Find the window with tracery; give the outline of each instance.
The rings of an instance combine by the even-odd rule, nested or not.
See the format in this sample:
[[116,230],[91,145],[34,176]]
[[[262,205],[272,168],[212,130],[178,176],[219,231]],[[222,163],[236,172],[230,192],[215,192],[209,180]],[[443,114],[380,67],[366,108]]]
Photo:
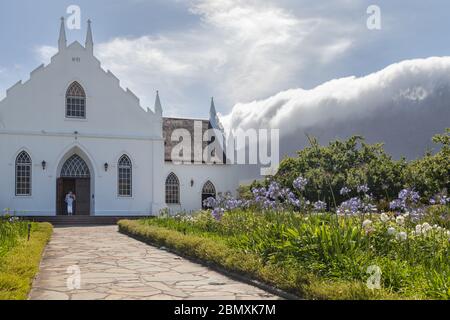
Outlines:
[[66,94],[66,118],[73,118],[86,119],[86,95],[84,90],[82,86],[77,82],[73,82],[69,87]]
[[131,161],[128,156],[124,155],[119,159],[118,166],[118,195],[122,197],[131,197],[132,195],[132,165]]
[[31,187],[32,167],[32,163],[31,158],[27,152],[23,151],[16,157],[15,170],[15,192],[16,196],[31,196]]

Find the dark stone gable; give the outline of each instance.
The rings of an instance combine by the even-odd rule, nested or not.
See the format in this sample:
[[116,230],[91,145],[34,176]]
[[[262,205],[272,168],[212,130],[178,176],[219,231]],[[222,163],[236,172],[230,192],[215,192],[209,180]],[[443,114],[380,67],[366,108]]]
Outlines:
[[[192,146],[191,155],[192,162],[194,162],[194,126],[195,122],[202,122],[202,137],[207,130],[212,129],[209,120],[195,119],[168,118],[163,118],[163,134],[165,149],[165,161],[168,162],[172,161],[171,155],[173,147],[177,145],[179,141],[172,142],[171,137],[174,130],[179,129],[185,129],[190,132]],[[204,150],[211,142],[211,141],[202,142],[202,150]],[[225,159],[224,155],[221,159]],[[225,164],[224,160],[221,164]]]

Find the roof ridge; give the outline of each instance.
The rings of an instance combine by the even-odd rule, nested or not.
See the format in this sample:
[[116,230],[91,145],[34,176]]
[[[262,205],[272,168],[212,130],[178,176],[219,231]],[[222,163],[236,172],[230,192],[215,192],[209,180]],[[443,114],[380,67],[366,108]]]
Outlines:
[[169,119],[178,120],[193,120],[204,121],[208,121],[208,122],[211,120],[207,119],[194,118],[186,117],[163,117],[163,119],[166,119],[171,120]]

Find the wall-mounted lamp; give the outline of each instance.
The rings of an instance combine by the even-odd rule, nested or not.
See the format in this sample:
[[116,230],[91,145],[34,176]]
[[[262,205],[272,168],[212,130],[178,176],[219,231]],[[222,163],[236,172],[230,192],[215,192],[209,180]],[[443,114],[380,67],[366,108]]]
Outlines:
[[194,181],[192,178],[190,182],[191,186],[192,188],[194,185]]
[[42,164],[42,169],[45,170],[46,168],[46,166],[47,164],[45,160],[43,162],[42,160],[41,166]]
[[107,172],[109,167],[109,165],[110,164],[106,163],[105,162],[104,167],[105,172]]

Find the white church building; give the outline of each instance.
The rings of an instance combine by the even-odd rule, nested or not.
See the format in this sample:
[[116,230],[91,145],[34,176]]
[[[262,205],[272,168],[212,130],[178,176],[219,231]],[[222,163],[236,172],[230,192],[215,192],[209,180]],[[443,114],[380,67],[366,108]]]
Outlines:
[[[65,195],[71,190],[76,194],[75,215],[94,216],[131,216],[156,215],[163,209],[167,208],[174,212],[198,210],[202,208],[202,201],[208,197],[227,192],[235,193],[239,183],[238,169],[223,159],[212,163],[202,158],[203,154],[192,142],[189,156],[194,155],[192,161],[174,164],[173,150],[179,141],[178,135],[173,134],[177,129],[201,138],[210,129],[222,130],[212,101],[209,120],[165,118],[158,92],[154,110],[143,109],[138,98],[128,89],[122,89],[118,78],[110,71],[105,71],[93,53],[93,38],[89,21],[85,47],[76,41],[67,46],[64,20],[62,19],[58,45],[59,49],[48,65],[42,65],[30,73],[30,79],[25,82],[20,81],[9,89],[0,104],[0,210],[7,208],[18,215],[29,216],[45,216],[66,215]],[[201,146],[209,146],[213,140],[201,142]],[[180,154],[186,160],[186,154]]]

